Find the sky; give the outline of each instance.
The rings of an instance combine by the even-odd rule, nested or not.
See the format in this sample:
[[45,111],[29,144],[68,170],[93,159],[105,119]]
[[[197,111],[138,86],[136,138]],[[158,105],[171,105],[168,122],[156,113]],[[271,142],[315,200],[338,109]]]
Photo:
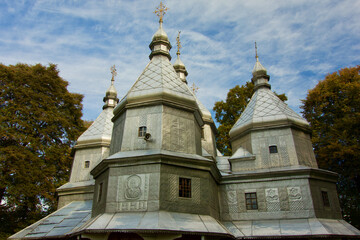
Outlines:
[[[174,63],[176,56],[176,35],[181,30],[181,58],[189,74],[187,78],[189,85],[195,84],[199,89],[196,94],[202,103],[211,111],[216,101],[225,100],[228,90],[251,80],[255,57],[254,42],[257,41],[259,60],[269,73],[272,89],[278,93],[285,93],[288,97],[287,104],[300,114],[301,99],[305,99],[308,91],[328,74],[343,68],[360,65],[360,0],[329,1],[297,0],[180,0],[162,1],[169,9],[165,15],[163,26],[173,47],[170,52]],[[83,120],[95,120],[102,110],[102,100],[111,82],[110,67],[115,64],[117,71],[115,85],[120,99],[124,96],[140,75],[149,61],[150,50],[148,46],[159,25],[158,17],[153,13],[160,2],[152,0],[0,0],[0,64],[13,65],[20,62],[32,65],[39,63],[46,65],[50,63],[57,64],[61,77],[69,82],[68,91],[84,94],[83,105]]]

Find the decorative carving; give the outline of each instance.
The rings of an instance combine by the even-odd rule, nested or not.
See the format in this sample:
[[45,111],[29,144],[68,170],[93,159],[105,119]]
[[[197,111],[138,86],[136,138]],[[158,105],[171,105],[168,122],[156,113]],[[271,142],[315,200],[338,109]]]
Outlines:
[[135,199],[139,199],[141,196],[142,192],[140,187],[141,185],[141,178],[137,175],[133,175],[127,178],[127,186],[125,192],[125,198],[128,199],[134,200]]
[[149,188],[149,178],[150,174],[136,174],[134,175],[129,175],[119,176],[118,181],[117,203],[117,207],[118,211],[147,211],[147,204]]
[[226,197],[227,195],[227,198],[229,205],[232,204],[237,204],[237,200],[236,191],[228,191]]
[[278,189],[276,188],[269,188],[271,189],[267,189],[265,190],[266,196],[266,201],[269,202],[279,202],[279,200]]
[[302,197],[300,187],[288,187],[287,189],[288,191],[289,201],[297,201],[302,200]]
[[301,191],[300,187],[289,187],[287,188],[289,200],[289,205],[290,211],[295,211],[304,210],[305,208],[303,203]]

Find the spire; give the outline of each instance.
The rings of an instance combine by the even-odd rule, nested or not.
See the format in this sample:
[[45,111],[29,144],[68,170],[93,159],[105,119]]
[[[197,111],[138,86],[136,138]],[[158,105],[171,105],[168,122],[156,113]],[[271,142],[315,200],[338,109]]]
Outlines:
[[105,109],[109,107],[113,107],[114,108],[117,104],[119,100],[117,97],[117,92],[114,86],[114,79],[117,74],[116,69],[114,64],[110,69],[112,75],[111,84],[107,91],[106,90],[106,94],[103,100],[105,103],[103,107],[103,109]]
[[181,47],[180,39],[180,35],[181,31],[178,31],[178,35],[176,39],[177,43],[177,59],[174,64],[174,68],[175,70],[178,74],[181,80],[187,84],[186,75],[187,77],[188,73],[184,64],[181,60],[180,57],[180,50],[182,46]]
[[252,81],[254,84],[254,89],[255,91],[261,87],[264,87],[271,88],[271,85],[268,83],[271,76],[267,75],[267,71],[265,67],[263,67],[259,60],[257,49],[257,44],[255,41],[255,54],[256,62],[254,67],[252,73],[253,76]]
[[151,60],[153,56],[158,55],[162,55],[166,56],[171,61],[171,57],[169,52],[171,48],[172,47],[170,43],[167,35],[163,28],[162,23],[163,25],[163,18],[168,8],[166,8],[160,1],[160,5],[157,8],[154,13],[159,17],[159,28],[152,38],[152,41],[149,46],[152,52],[149,56],[150,60]]

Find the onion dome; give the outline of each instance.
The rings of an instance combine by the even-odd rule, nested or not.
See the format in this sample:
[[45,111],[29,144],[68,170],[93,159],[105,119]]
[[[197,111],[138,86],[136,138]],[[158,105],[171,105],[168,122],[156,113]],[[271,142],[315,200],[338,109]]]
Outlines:
[[265,87],[271,89],[271,85],[268,83],[270,79],[270,77],[271,76],[267,75],[267,71],[265,67],[263,67],[259,60],[259,58],[257,52],[257,46],[255,41],[255,46],[256,54],[255,59],[256,57],[256,62],[252,72],[253,78],[251,79],[254,85],[254,89],[255,91],[260,88],[263,87]]
[[110,107],[114,108],[117,104],[119,101],[119,99],[117,97],[117,92],[114,86],[114,75],[115,77],[117,73],[116,72],[115,65],[111,67],[112,77],[111,81],[111,85],[110,86],[106,92],[105,96],[103,99],[103,100],[105,103],[103,107],[103,109]]
[[176,37],[177,43],[177,48],[178,46],[177,54],[177,58],[173,66],[174,66],[175,71],[177,72],[181,80],[187,84],[186,75],[187,77],[188,73],[184,64],[181,60],[180,57],[180,50],[181,46],[180,39],[180,30],[178,33],[177,39]]
[[171,61],[171,57],[169,52],[172,47],[166,33],[163,29],[163,16],[168,9],[161,3],[160,2],[160,7],[155,12],[159,17],[159,28],[155,34],[153,36],[152,41],[149,46],[151,50],[151,52],[149,56],[150,60],[151,60],[153,56],[158,55],[162,55],[166,56]]

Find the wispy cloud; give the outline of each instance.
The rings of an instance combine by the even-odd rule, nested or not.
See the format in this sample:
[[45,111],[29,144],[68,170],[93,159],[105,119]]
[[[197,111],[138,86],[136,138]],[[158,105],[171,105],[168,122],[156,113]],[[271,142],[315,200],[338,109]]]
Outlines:
[[[288,104],[298,112],[301,99],[306,97],[307,90],[315,86],[318,80],[323,79],[325,75],[341,68],[360,64],[360,1],[353,0],[335,1],[312,1],[308,0],[290,1],[281,0],[231,1],[224,2],[215,0],[182,1],[170,0],[163,2],[171,9],[165,16],[164,28],[174,46],[178,29],[182,31],[182,53],[181,57],[189,72],[188,81],[199,86],[198,97],[210,110],[216,101],[225,99],[228,90],[238,84],[243,84],[251,79],[251,73],[254,63],[254,40],[258,42],[261,63],[266,67],[271,77],[272,89],[279,93],[286,92],[289,98]],[[34,64],[39,62],[43,64],[56,63],[63,78],[70,82],[69,91],[84,93],[84,119],[95,119],[101,110],[103,96],[110,83],[110,66],[116,64],[118,71],[116,86],[120,98],[127,92],[147,64],[150,51],[148,45],[158,26],[157,19],[153,12],[159,1],[106,0],[71,1],[53,0],[13,1],[9,0],[0,5],[0,62],[7,64],[15,64],[19,62]],[[172,49],[171,53],[174,57],[176,50]]]

